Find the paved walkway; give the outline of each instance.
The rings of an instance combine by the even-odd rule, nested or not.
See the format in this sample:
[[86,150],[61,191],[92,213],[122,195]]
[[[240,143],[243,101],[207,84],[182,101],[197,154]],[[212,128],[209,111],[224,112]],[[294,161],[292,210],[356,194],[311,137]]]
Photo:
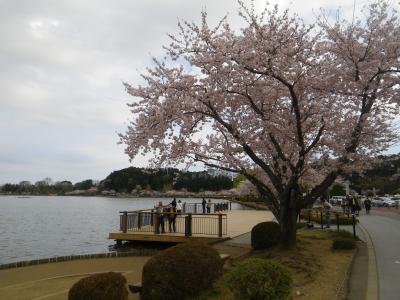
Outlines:
[[373,209],[370,215],[362,214],[359,219],[361,224],[368,232],[374,246],[375,251],[379,282],[379,296],[381,300],[395,300],[400,299],[400,286],[399,282],[400,276],[400,215],[396,213],[375,211]]
[[[91,274],[114,271],[123,273],[129,283],[134,283],[141,280],[141,274],[143,266],[149,257],[122,257],[120,258],[106,258],[53,263],[4,270],[0,270],[0,299],[9,300],[63,300],[67,299],[69,288],[80,279]],[[131,294],[128,299],[136,299],[138,298]]]

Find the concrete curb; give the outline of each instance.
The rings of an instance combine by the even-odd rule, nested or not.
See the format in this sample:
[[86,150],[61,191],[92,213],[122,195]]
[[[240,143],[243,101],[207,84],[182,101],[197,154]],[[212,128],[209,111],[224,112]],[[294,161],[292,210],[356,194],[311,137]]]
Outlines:
[[359,227],[365,236],[367,249],[368,249],[368,274],[367,285],[366,300],[379,300],[379,290],[378,271],[374,246],[371,238],[367,230],[359,223]]
[[22,261],[0,265],[0,270],[16,268],[31,266],[43,264],[52,263],[71,261],[78,260],[87,259],[110,258],[124,257],[137,256],[151,256],[159,252],[159,250],[151,249],[136,249],[135,251],[119,252],[113,252],[94,254],[73,255],[67,256],[60,256],[56,257],[39,259],[27,261]]
[[347,296],[350,284],[351,270],[352,270],[354,265],[355,259],[359,251],[357,246],[355,250],[352,255],[351,259],[347,267],[344,275],[343,280],[338,289],[336,296],[336,300],[347,299]]

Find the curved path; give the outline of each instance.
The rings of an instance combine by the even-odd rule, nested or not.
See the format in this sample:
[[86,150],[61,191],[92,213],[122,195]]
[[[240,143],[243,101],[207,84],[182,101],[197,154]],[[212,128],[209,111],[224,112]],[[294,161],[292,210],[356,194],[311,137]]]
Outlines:
[[374,246],[376,256],[376,260],[378,272],[379,290],[379,299],[384,300],[398,300],[400,293],[400,285],[399,281],[400,275],[400,214],[393,209],[390,211],[384,211],[372,210],[370,215],[363,214],[359,217],[361,225],[368,231]]

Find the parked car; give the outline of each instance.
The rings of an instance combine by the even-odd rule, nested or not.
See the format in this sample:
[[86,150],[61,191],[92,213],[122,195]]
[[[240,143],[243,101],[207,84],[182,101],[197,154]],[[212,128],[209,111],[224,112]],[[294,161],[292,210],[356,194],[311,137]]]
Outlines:
[[395,195],[389,198],[391,199],[391,200],[395,202],[395,206],[398,207],[400,207],[400,195]]
[[372,206],[379,207],[394,207],[396,206],[396,202],[392,200],[388,197],[374,197],[371,202],[372,202]]
[[332,196],[330,199],[331,204],[336,205],[341,205],[343,200],[346,198],[343,196]]

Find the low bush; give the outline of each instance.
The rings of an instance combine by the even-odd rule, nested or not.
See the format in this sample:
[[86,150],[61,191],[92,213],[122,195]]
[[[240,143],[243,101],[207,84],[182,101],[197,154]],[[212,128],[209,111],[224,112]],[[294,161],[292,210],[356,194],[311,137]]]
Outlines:
[[152,257],[145,265],[143,269],[142,282],[142,291],[141,296],[143,300],[179,300],[197,296],[202,292],[212,287],[213,283],[222,273],[222,269],[223,263],[217,251],[213,248],[205,244],[197,242],[190,242],[178,245],[163,251]]
[[335,238],[332,243],[332,248],[336,250],[347,250],[354,249],[356,246],[355,240],[350,238]]
[[288,269],[287,269],[279,263],[269,260],[257,258],[249,258],[237,264],[228,271],[224,278],[227,285],[235,296],[235,299],[248,300],[268,300],[285,300],[291,295],[292,287],[292,276]]
[[68,296],[68,300],[124,300],[128,299],[128,292],[126,288],[126,279],[119,273],[110,272],[106,273],[97,274],[84,278],[83,278],[74,284],[69,291]]
[[273,246],[278,244],[281,236],[281,232],[279,224],[275,222],[263,222],[256,225],[252,228],[251,235],[251,244],[253,249],[265,249]]

